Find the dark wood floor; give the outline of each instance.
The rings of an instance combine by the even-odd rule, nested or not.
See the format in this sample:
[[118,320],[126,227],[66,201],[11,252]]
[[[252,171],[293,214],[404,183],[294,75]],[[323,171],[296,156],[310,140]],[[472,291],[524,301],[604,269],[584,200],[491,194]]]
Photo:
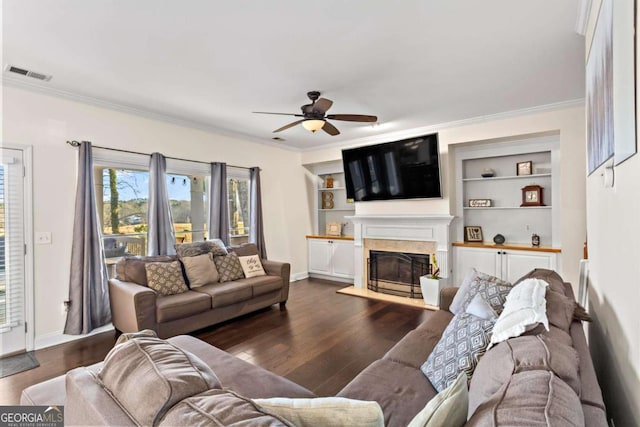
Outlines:
[[[345,284],[309,279],[292,283],[286,311],[281,312],[277,305],[222,324],[198,331],[192,335],[241,358],[287,378],[322,396],[334,395],[364,368],[380,357],[409,331],[427,318],[431,312],[407,306],[365,299],[336,293]],[[114,343],[114,332],[107,332],[69,343],[36,351],[36,357],[42,366],[19,374],[0,379],[0,405],[18,404],[21,390],[31,385],[62,374],[73,368],[98,362],[103,359]]]

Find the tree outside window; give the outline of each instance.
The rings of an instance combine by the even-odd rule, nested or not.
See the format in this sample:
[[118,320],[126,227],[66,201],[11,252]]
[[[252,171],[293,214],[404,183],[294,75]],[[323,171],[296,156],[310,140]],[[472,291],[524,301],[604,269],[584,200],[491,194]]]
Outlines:
[[207,196],[208,190],[206,176],[172,174],[167,174],[167,186],[174,229],[177,243],[184,243],[198,241],[202,241],[208,238],[207,225]]
[[149,172],[138,170],[95,167],[96,195],[99,215],[102,227],[105,255],[105,259],[118,258],[125,255],[145,255],[147,243],[148,196],[149,180]]
[[228,189],[229,209],[230,239],[230,244],[237,244],[249,242],[250,211],[249,213],[249,178],[238,178],[232,177],[227,180]]

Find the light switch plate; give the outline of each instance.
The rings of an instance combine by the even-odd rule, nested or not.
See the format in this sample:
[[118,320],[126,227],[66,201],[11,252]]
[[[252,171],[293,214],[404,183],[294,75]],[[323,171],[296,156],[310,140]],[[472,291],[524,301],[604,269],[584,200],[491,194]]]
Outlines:
[[44,245],[47,244],[51,244],[52,242],[52,233],[50,232],[36,232],[35,235],[35,240],[36,244]]

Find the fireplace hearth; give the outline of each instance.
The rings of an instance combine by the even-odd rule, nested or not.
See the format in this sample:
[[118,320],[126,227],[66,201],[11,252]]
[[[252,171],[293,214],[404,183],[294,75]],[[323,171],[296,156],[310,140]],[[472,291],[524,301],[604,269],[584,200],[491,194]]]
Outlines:
[[367,284],[368,289],[377,292],[413,298],[423,298],[420,289],[420,277],[431,273],[432,267],[430,263],[430,255],[426,254],[421,254],[397,252],[370,250],[367,262],[368,277]]

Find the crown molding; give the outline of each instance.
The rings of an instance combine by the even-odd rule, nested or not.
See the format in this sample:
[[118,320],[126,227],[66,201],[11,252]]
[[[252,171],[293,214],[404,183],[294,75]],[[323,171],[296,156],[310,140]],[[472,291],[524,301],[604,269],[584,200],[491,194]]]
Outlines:
[[467,126],[481,123],[506,119],[521,116],[561,110],[571,108],[584,106],[585,102],[584,98],[564,101],[516,110],[454,121],[402,130],[364,137],[332,144],[323,145],[322,147],[314,147],[299,149],[303,152],[309,152],[333,148],[344,148],[375,143],[381,143],[408,138],[440,131],[444,129]]
[[220,128],[210,124],[140,108],[125,104],[110,101],[31,83],[17,77],[3,75],[3,85],[37,92],[123,113],[135,115],[145,118],[209,132],[237,139],[241,139],[271,147],[294,152],[309,152],[326,149],[356,146],[412,137],[417,135],[432,133],[449,128],[459,127],[520,116],[560,110],[584,105],[584,98],[543,105],[454,121],[373,135],[315,147],[302,148],[269,141],[239,132],[235,132]]
[[19,77],[9,76],[5,74],[2,78],[4,86],[13,87],[82,103],[123,113],[135,115],[145,118],[213,133],[237,139],[239,138],[271,147],[282,149],[289,151],[300,152],[297,148],[269,141],[250,135],[239,132],[234,132],[203,122],[157,112],[152,110],[132,106],[127,104],[108,101],[100,98],[92,97],[28,82]]

